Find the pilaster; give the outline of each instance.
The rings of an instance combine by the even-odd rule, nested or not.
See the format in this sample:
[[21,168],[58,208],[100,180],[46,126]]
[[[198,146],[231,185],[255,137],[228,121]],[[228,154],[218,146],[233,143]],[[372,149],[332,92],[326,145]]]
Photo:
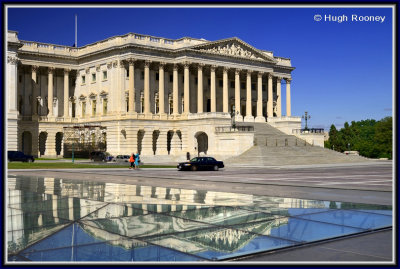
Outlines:
[[252,71],[250,70],[247,71],[246,86],[246,115],[244,119],[245,122],[254,122],[254,118],[252,114],[252,104],[251,85],[251,75]]

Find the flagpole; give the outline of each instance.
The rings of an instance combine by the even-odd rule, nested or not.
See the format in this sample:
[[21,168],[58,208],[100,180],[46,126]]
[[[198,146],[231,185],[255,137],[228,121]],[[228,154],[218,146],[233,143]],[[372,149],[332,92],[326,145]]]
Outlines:
[[75,47],[78,47],[77,40],[77,16],[75,13]]

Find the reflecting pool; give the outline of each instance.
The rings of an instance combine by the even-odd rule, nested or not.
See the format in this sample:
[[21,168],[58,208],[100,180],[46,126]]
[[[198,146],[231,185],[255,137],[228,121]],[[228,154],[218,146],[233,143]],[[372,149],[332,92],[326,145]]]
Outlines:
[[392,226],[392,210],[390,206],[359,204],[329,201],[321,201],[292,198],[272,197],[233,193],[98,182],[79,181],[56,178],[17,176],[9,175],[7,186],[7,231],[8,261],[97,261],[101,262],[156,261],[210,261],[227,260],[244,255],[284,248],[304,243],[368,231]]

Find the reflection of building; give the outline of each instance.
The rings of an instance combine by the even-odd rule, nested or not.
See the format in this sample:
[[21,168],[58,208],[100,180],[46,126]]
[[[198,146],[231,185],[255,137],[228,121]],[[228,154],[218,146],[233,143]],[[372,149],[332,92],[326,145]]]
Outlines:
[[[175,40],[131,33],[110,38],[78,48],[30,41],[18,40],[17,32],[8,31],[7,40],[8,146],[10,150],[19,149],[31,154],[49,156],[62,155],[63,127],[81,124],[99,124],[106,128],[97,140],[106,139],[107,151],[113,154],[127,154],[138,151],[144,156],[178,156],[190,152],[192,156],[202,152],[214,155],[231,156],[240,154],[253,145],[253,133],[216,127],[229,127],[231,123],[231,113],[235,107],[237,122],[267,122],[285,129],[291,134],[291,129],[300,127],[300,117],[291,117],[291,73],[294,69],[290,59],[276,56],[272,52],[258,49],[237,38],[210,41],[187,37]],[[286,112],[282,108],[282,103],[286,103]]]

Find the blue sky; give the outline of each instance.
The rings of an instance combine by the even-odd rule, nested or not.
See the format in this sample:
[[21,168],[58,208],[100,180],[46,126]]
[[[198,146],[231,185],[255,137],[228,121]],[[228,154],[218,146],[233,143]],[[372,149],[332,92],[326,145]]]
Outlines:
[[[292,73],[291,95],[293,116],[302,116],[306,110],[312,118],[308,121],[309,127],[329,129],[331,124],[335,124],[337,128],[342,128],[345,121],[372,119],[379,120],[392,114],[393,83],[392,64],[393,59],[392,46],[392,10],[388,8],[316,8],[312,7],[294,8],[274,8],[266,6],[254,8],[249,6],[237,8],[145,8],[136,6],[124,7],[116,6],[112,8],[37,8],[8,8],[8,29],[18,31],[20,39],[71,46],[74,42],[75,14],[78,14],[78,45],[81,46],[114,36],[132,32],[174,39],[186,36],[206,39],[212,41],[236,36],[256,48],[272,51],[274,55],[291,58],[292,64],[296,68]],[[383,23],[375,21],[352,21],[352,15],[363,16],[385,16]],[[347,22],[325,21],[325,16],[347,16]],[[321,21],[313,20],[316,14],[323,16]],[[282,92],[285,101],[285,85]],[[283,111],[287,111],[283,102]]]

